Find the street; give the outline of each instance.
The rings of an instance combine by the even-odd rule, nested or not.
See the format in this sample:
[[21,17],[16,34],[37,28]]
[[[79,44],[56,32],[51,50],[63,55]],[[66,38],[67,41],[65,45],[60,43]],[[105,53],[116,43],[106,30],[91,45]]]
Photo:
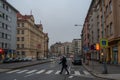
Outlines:
[[60,65],[58,60],[54,60],[54,61],[47,63],[36,65],[23,68],[13,70],[1,73],[0,74],[0,80],[104,80],[106,79],[101,79],[100,77],[100,79],[93,76],[86,70],[85,69],[83,66],[79,65],[80,66],[76,65],[75,66],[71,64],[70,59],[68,62],[70,74],[71,75],[67,75],[65,71],[64,70],[63,74],[59,74],[61,67],[61,65]]

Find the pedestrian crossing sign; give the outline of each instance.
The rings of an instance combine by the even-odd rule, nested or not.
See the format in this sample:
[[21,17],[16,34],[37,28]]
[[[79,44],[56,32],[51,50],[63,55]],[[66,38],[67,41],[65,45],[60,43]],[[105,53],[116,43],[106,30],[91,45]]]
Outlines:
[[108,47],[108,40],[106,39],[101,39],[100,42],[100,46],[104,48]]

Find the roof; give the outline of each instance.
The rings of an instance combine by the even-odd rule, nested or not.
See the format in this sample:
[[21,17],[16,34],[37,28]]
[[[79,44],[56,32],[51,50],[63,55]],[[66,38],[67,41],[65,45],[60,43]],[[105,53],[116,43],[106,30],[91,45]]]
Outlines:
[[32,15],[23,15],[19,13],[17,13],[17,18],[20,19],[18,18],[25,20],[29,19],[34,16]]

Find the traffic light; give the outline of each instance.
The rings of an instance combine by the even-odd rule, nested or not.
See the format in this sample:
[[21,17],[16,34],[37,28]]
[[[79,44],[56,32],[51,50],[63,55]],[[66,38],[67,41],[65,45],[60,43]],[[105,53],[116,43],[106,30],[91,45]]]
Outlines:
[[0,54],[2,54],[3,53],[3,49],[0,48]]
[[98,50],[100,50],[100,46],[99,43],[96,43],[96,50],[100,51]]

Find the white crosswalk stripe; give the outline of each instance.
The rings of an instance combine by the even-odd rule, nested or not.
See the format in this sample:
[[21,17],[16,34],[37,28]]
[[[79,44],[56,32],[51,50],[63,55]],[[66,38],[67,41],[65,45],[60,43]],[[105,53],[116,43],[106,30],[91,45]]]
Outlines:
[[21,70],[15,70],[7,72],[7,73],[11,74],[9,73],[13,73]]
[[29,74],[34,72],[38,70],[33,70],[26,73]]
[[21,74],[19,73],[23,73],[29,70],[23,70],[18,72],[17,73]]
[[81,75],[79,71],[75,71],[75,75]]
[[54,74],[59,74],[61,72],[59,71],[58,71]]
[[46,71],[45,70],[44,68],[43,70],[41,70],[37,72],[36,73],[36,74],[40,74]]
[[53,72],[53,70],[50,70],[45,73],[45,74],[49,74]]
[[90,73],[86,71],[83,71],[85,75],[90,75]]

